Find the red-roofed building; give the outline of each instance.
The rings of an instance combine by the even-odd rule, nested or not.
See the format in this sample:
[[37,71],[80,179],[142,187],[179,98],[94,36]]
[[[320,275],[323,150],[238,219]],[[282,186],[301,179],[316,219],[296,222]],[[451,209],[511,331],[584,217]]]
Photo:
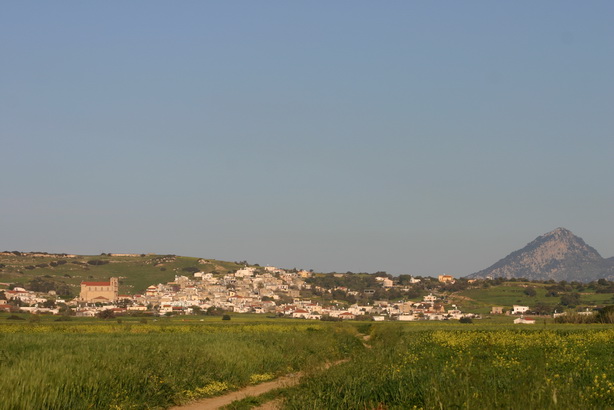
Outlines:
[[107,282],[86,282],[88,281],[81,282],[80,300],[86,302],[112,302],[118,299],[119,284],[118,279],[119,278],[113,277]]
[[305,319],[309,316],[309,312],[305,310],[301,309],[296,309],[298,310],[293,311],[292,316],[294,318],[301,318]]

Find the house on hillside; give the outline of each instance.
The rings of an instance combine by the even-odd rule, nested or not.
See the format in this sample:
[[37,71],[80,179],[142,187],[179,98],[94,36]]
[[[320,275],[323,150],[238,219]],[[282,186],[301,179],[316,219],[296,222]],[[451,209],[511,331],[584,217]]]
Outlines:
[[527,306],[513,305],[512,315],[513,314],[523,314],[528,311],[529,311],[529,307]]
[[505,313],[503,311],[504,308],[500,306],[492,306],[491,309],[490,314],[501,314]]
[[455,281],[454,277],[450,275],[438,275],[438,281],[442,283],[454,283]]

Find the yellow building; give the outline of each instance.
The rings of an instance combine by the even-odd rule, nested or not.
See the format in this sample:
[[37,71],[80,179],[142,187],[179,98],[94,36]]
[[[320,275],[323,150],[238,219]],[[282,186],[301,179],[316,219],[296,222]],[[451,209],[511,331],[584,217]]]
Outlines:
[[450,275],[439,275],[438,277],[438,281],[444,283],[454,283],[455,281],[454,277]]
[[99,302],[103,303],[116,301],[118,299],[119,283],[118,278],[113,277],[107,282],[81,282],[80,300],[91,303],[95,302]]

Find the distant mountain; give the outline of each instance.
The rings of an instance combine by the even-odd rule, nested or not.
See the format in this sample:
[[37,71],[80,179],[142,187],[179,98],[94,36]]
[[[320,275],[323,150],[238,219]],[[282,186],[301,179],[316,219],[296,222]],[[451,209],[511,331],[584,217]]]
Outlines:
[[585,243],[581,238],[564,228],[558,228],[553,231],[540,236],[521,249],[511,253],[488,268],[467,276],[471,278],[526,278],[532,280],[579,281],[584,282],[605,278],[610,280],[614,280],[614,258],[605,259],[593,248]]

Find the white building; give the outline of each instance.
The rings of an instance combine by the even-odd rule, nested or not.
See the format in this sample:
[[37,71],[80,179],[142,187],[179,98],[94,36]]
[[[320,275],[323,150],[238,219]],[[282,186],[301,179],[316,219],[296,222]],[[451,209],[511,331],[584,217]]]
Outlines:
[[513,314],[523,314],[528,311],[529,311],[529,307],[527,306],[513,305],[512,315]]

